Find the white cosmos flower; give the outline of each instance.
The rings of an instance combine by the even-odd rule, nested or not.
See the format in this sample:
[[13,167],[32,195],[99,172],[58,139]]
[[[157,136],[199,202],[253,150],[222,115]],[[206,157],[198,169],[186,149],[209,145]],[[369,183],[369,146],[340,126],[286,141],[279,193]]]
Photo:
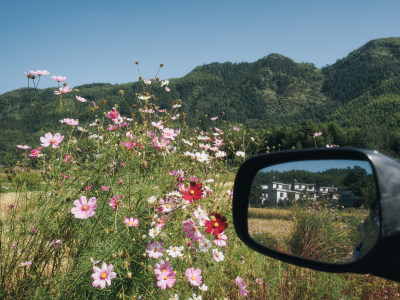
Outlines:
[[209,252],[207,251],[211,248],[211,244],[209,240],[207,240],[204,236],[199,242],[199,247],[200,251],[205,252],[203,253]]
[[213,249],[212,254],[213,252],[213,256],[215,260],[215,261],[220,262],[218,261],[223,261],[224,259],[224,255],[223,253],[218,251],[218,249]]
[[177,257],[181,257],[184,255],[180,252],[185,248],[182,246],[178,247],[174,246],[170,246],[170,248],[165,251],[169,254],[167,255],[169,255],[175,258]]
[[147,201],[148,201],[149,204],[152,204],[156,202],[157,200],[158,199],[154,196],[150,196]]
[[151,80],[149,79],[144,79],[143,81],[146,85],[150,85],[151,84]]
[[237,151],[236,154],[236,156],[241,157],[245,157],[245,152],[241,151]]
[[161,230],[161,228],[157,227],[153,228],[152,227],[149,231],[148,235],[153,238],[154,238],[160,234]]
[[217,158],[226,157],[226,152],[222,151],[218,151],[215,155]]
[[168,85],[169,84],[169,80],[164,80],[162,81],[161,82],[161,87],[165,85]]
[[182,141],[186,144],[190,146],[194,146],[192,145],[194,144],[189,141],[183,138],[182,137]]
[[209,155],[204,151],[200,152],[202,153],[196,152],[195,156],[198,161],[201,162],[208,162],[209,160]]
[[208,289],[208,285],[207,287],[204,283],[202,286],[199,286],[199,289],[203,291],[207,291]]
[[137,97],[141,100],[147,100],[151,98],[151,96],[148,96],[140,95]]

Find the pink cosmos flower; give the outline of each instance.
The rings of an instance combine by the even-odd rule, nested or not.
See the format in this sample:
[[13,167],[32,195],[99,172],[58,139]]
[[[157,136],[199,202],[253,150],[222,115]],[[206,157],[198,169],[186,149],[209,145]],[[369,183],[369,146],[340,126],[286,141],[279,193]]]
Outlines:
[[160,260],[160,262],[155,265],[155,269],[154,271],[156,275],[165,274],[167,274],[173,271],[173,269],[169,261],[164,262],[164,260]]
[[156,221],[156,227],[161,228],[162,228],[166,225],[165,220],[166,218],[164,217],[160,217],[162,218],[157,218]]
[[173,129],[165,128],[163,130],[163,137],[168,139],[175,140],[174,137],[178,135],[177,134]]
[[133,149],[134,147],[139,148],[143,147],[142,146],[142,145],[137,143],[137,142],[128,141],[126,142],[121,142],[122,145],[129,149]]
[[314,136],[315,138],[320,136],[324,133],[321,132],[315,132],[313,136]]
[[78,101],[83,103],[87,101],[88,100],[84,98],[79,96],[76,96],[76,98]]
[[30,261],[26,261],[20,264],[19,265],[19,266],[24,267],[31,265],[33,263]]
[[256,283],[260,285],[262,285],[262,279],[260,278],[256,278]]
[[102,191],[106,191],[110,190],[110,186],[101,186]]
[[190,219],[183,223],[184,229],[183,227],[183,232],[185,232],[187,238],[192,238],[190,239],[194,242],[199,240],[202,238],[202,234],[201,233],[196,226],[193,220],[191,219]]
[[213,121],[217,120],[218,118],[218,116],[214,117],[211,117],[210,120]]
[[214,244],[219,247],[225,247],[227,244],[227,242],[226,242],[228,238],[224,233],[223,231],[222,233],[221,233],[216,236],[215,236],[214,240]]
[[233,130],[238,131],[239,131],[241,130],[237,127],[235,126],[234,125]]
[[163,243],[161,242],[152,241],[154,242],[152,243],[147,244],[148,250],[147,248],[146,253],[148,253],[148,256],[154,258],[158,258],[163,256],[163,252],[162,254],[161,252],[166,250],[163,248]]
[[66,77],[64,76],[54,76],[54,74],[51,78],[51,79],[56,81],[58,82],[65,81],[66,79]]
[[45,134],[45,137],[40,137],[42,147],[47,147],[51,145],[52,145],[53,148],[58,148],[60,142],[61,143],[65,137],[60,134],[61,133],[56,133],[53,137],[53,134],[49,132]]
[[163,129],[162,121],[160,120],[161,121],[156,122],[158,123],[152,122],[152,126],[153,126],[161,130]]
[[96,197],[91,197],[88,202],[86,196],[82,196],[78,199],[74,201],[74,205],[75,207],[71,209],[71,213],[75,215],[76,218],[82,219],[86,219],[95,215],[95,211],[94,211],[97,207]]
[[74,126],[79,124],[79,121],[77,120],[72,119],[68,118],[65,118],[59,122],[64,123],[68,124],[66,125]]
[[101,289],[104,289],[106,285],[111,286],[111,280],[115,278],[116,278],[117,273],[116,272],[112,272],[113,270],[113,266],[111,263],[109,266],[104,262],[103,261],[101,269],[95,266],[93,266],[93,271],[94,273],[90,277],[94,280],[92,284],[94,288],[95,287],[99,287],[99,285]]
[[42,147],[38,147],[40,148],[37,148],[33,150],[30,151],[29,157],[33,158],[37,158],[41,156],[41,151]]
[[72,91],[72,90],[73,89],[68,86],[62,86],[64,87],[59,87],[58,91],[54,91],[55,96],[56,95],[59,95],[68,93]]
[[129,218],[125,217],[124,219],[125,225],[129,226],[130,227],[134,227],[138,226],[139,222],[139,219],[131,217]]
[[176,276],[175,272],[169,272],[171,273],[161,275],[157,275],[157,286],[158,286],[162,289],[166,289],[166,287],[167,287],[171,288],[174,284],[176,281],[175,276]]
[[50,246],[54,247],[55,248],[61,245],[62,243],[59,239],[57,240],[52,240],[52,243],[51,241]]
[[118,201],[116,200],[120,200],[122,199],[122,195],[120,195],[116,198],[114,195],[111,199],[110,197],[109,204],[109,206],[111,206],[113,210],[116,210],[118,204],[119,207],[123,206],[122,201]]
[[170,143],[170,139],[166,138],[167,137],[162,136],[160,140],[158,137],[153,137],[152,143],[153,147],[159,150],[161,150],[168,147],[169,143]]
[[118,126],[112,125],[110,124],[108,128],[107,129],[107,130],[112,131],[116,130],[117,128],[118,130]]
[[66,154],[63,159],[62,162],[65,163],[66,163],[70,162],[73,158],[70,154]]
[[17,145],[17,148],[21,149],[26,150],[31,148],[31,146],[25,145]]
[[108,114],[104,115],[108,118],[113,120],[118,118],[119,117],[119,113],[114,107],[113,110],[108,112]]
[[46,70],[40,70],[34,71],[30,70],[30,73],[36,75],[40,76],[45,75],[49,75],[50,73]]
[[212,253],[215,260],[215,261],[219,262],[224,260],[224,255],[223,253],[218,251],[217,249],[213,249]]
[[247,285],[244,281],[243,278],[242,278],[238,276],[235,280],[235,283],[238,288],[239,286],[239,293],[243,296],[247,296],[248,291],[246,289]]
[[202,280],[201,271],[200,269],[188,268],[185,272],[185,276],[186,276],[188,281],[190,282],[192,286],[199,286],[202,284]]

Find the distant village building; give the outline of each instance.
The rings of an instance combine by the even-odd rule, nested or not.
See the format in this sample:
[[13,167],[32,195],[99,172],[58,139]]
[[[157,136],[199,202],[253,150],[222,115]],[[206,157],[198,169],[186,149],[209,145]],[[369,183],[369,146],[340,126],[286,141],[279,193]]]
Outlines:
[[297,201],[303,197],[310,200],[316,200],[318,197],[323,196],[327,197],[328,196],[333,200],[338,198],[336,195],[337,191],[337,187],[322,187],[317,190],[315,184],[301,183],[295,182],[292,184],[272,181],[268,183],[261,185],[261,194],[260,198],[262,206],[277,206],[280,202],[291,201]]

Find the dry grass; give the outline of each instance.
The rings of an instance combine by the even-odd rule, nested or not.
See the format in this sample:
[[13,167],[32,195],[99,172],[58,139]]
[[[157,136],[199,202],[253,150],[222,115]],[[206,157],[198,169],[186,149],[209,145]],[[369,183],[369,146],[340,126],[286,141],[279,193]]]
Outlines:
[[295,227],[295,223],[292,221],[277,219],[269,219],[253,218],[249,218],[248,222],[250,236],[251,236],[261,244],[280,250],[287,251],[287,241],[293,234]]
[[[10,192],[8,193],[4,193],[0,194],[0,219],[3,219],[7,217],[13,210],[14,212],[19,211],[19,210],[30,202],[31,198],[34,194],[34,192]],[[14,205],[14,207],[9,207],[9,205]]]
[[284,220],[292,220],[293,218],[293,212],[291,209],[275,208],[248,208],[248,212],[249,218],[254,218],[269,219],[273,220],[277,219]]

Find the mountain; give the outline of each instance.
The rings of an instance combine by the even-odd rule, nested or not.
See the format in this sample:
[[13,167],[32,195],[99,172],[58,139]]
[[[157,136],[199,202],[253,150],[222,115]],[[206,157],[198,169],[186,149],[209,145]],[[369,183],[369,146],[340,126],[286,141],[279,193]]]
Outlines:
[[[278,54],[271,54],[252,63],[215,63],[199,66],[182,78],[170,79],[171,92],[164,94],[159,103],[161,108],[170,108],[177,99],[182,99],[182,109],[187,115],[190,125],[197,125],[197,119],[207,113],[209,117],[218,116],[223,120],[233,123],[241,123],[250,128],[267,129],[273,128],[276,134],[270,138],[277,144],[296,145],[296,138],[300,138],[301,131],[307,130],[303,139],[310,135],[315,128],[322,127],[331,128],[334,133],[329,137],[334,141],[341,141],[340,145],[349,144],[386,150],[396,153],[400,151],[400,38],[394,37],[382,39],[372,40],[332,65],[319,69],[311,63],[296,63],[291,59]],[[60,125],[59,119],[73,116],[68,114],[68,110],[76,109],[76,102],[64,100],[61,104],[53,93],[54,89],[39,90],[40,98],[28,96],[35,91],[23,88],[0,95],[0,153],[0,164],[14,155],[16,144],[29,143],[37,140],[43,130],[50,130]],[[128,102],[135,98],[135,94],[141,90],[141,82],[114,85],[99,83],[79,86],[79,95],[109,108],[116,104],[128,115],[130,109],[118,94],[122,89]],[[297,143],[298,147],[310,145],[313,140]],[[60,115],[59,110],[60,105],[67,109],[66,115]],[[90,115],[80,110],[80,121]],[[343,136],[348,132],[348,138],[343,140],[339,135],[339,131]]]

